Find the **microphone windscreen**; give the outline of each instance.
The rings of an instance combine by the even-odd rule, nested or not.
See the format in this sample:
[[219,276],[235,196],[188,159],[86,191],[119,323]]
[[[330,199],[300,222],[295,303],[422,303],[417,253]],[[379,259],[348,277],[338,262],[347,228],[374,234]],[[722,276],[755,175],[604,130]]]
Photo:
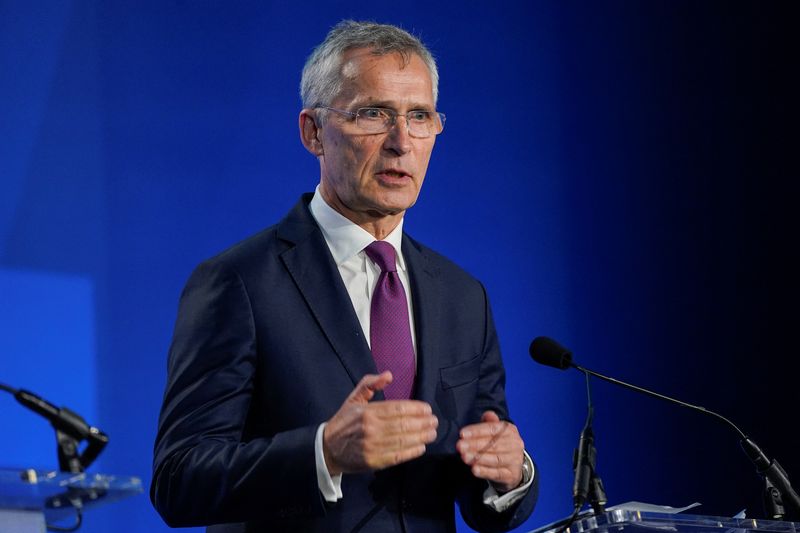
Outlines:
[[569,368],[572,364],[572,353],[553,339],[541,336],[534,339],[531,344],[529,351],[532,358],[538,363],[563,370]]

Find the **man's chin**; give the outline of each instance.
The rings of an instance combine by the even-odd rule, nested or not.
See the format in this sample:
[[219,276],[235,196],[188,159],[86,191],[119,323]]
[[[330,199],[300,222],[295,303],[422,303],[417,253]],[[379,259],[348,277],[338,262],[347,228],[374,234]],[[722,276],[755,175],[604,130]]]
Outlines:
[[380,218],[401,215],[409,208],[412,206],[410,205],[406,207],[392,207],[382,206],[367,210],[368,215],[375,218]]
[[416,190],[413,194],[411,191],[406,190],[401,192],[400,191],[384,193],[378,197],[373,199],[372,205],[368,206],[377,213],[383,214],[385,216],[394,216],[402,213],[413,206],[416,202],[417,198]]

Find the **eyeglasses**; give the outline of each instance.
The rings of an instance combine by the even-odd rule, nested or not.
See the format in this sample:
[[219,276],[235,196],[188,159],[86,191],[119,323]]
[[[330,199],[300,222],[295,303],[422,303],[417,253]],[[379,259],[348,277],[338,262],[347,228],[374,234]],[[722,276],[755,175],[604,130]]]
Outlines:
[[402,115],[392,109],[377,107],[362,107],[353,112],[338,109],[325,106],[315,106],[319,108],[329,110],[350,117],[354,120],[357,127],[365,132],[377,134],[388,132],[396,123],[398,116],[405,116],[408,134],[416,138],[424,138],[440,134],[443,130],[445,119],[444,113],[421,110],[414,110]]

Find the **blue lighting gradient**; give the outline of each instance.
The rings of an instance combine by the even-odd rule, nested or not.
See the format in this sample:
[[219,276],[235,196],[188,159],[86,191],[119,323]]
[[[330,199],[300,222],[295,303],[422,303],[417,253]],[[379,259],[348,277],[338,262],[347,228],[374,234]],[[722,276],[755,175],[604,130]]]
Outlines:
[[[797,49],[797,3],[720,1],[494,2],[288,2],[65,1],[0,1],[0,382],[28,389],[79,412],[111,437],[94,471],[142,477],[149,485],[152,450],[178,296],[195,264],[280,219],[302,192],[313,190],[318,180],[317,162],[299,144],[299,76],[304,60],[333,24],[346,17],[396,23],[423,37],[440,62],[440,107],[449,118],[436,146],[420,200],[406,215],[406,231],[454,260],[484,282],[491,297],[507,368],[509,406],[542,476],[540,503],[523,532],[570,514],[571,455],[586,414],[583,376],[537,366],[526,355],[532,337],[548,334],[569,346],[583,365],[719,411],[738,423],[800,483],[800,442],[796,425],[798,375],[788,370],[797,353],[798,287]],[[761,516],[759,481],[730,431],[714,420],[594,381],[598,467],[612,504],[632,500],[678,506],[700,501],[705,514]],[[8,397],[0,397],[0,464],[52,468],[55,464],[52,431]],[[145,494],[86,516],[85,533],[167,531]]]

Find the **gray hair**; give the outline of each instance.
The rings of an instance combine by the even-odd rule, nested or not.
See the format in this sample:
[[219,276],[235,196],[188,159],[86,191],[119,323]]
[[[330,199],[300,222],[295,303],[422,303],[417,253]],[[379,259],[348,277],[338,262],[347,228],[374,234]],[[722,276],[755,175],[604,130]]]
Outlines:
[[416,37],[397,26],[349,20],[343,20],[332,28],[323,42],[315,48],[307,60],[303,69],[300,87],[300,94],[304,108],[329,105],[341,91],[343,83],[342,60],[345,51],[355,48],[370,48],[372,54],[381,56],[392,53],[400,53],[406,63],[411,60],[411,54],[417,54],[427,66],[431,76],[434,104],[438,98],[438,70],[433,56],[424,44]]

